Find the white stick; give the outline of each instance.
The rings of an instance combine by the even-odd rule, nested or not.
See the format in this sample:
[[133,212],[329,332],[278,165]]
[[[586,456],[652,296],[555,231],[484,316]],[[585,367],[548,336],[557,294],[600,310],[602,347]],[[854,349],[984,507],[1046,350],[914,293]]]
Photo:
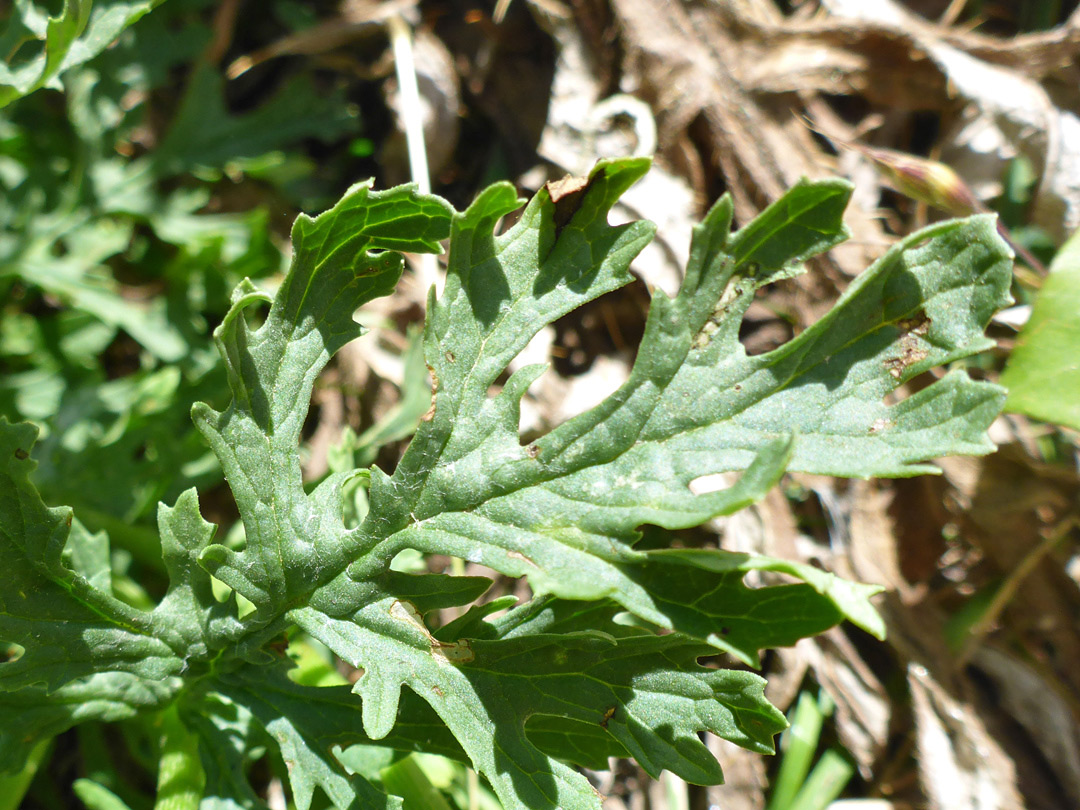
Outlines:
[[[410,27],[400,15],[391,15],[386,22],[387,28],[394,56],[395,68],[401,100],[400,113],[406,138],[411,178],[421,193],[431,193],[431,186],[424,134],[421,102],[417,83]],[[423,289],[436,284],[437,289],[441,288],[441,279],[436,256],[422,253],[415,269],[417,277]]]

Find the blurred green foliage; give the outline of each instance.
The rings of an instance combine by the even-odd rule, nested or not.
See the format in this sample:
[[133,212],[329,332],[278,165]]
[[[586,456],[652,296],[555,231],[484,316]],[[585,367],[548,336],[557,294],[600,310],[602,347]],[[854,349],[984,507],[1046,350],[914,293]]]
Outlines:
[[[361,135],[359,115],[340,82],[303,63],[258,76],[236,92],[206,58],[213,39],[214,0],[37,3],[19,0],[0,29],[0,133],[0,413],[12,421],[31,420],[42,427],[36,482],[48,502],[72,504],[91,531],[106,530],[112,543],[113,590],[124,600],[144,607],[162,560],[154,521],[157,501],[171,502],[186,488],[220,483],[221,468],[190,420],[192,402],[228,400],[226,378],[210,334],[229,308],[229,292],[245,277],[273,289],[288,260],[271,220],[282,230],[301,206],[318,207],[341,190],[321,185],[313,152],[324,143],[354,143]],[[117,726],[130,752],[147,752],[144,763],[117,764],[101,727],[85,725],[76,736],[80,777],[69,796],[44,772],[23,797],[35,769],[4,782],[0,807],[71,807],[76,794],[86,806],[148,807],[152,802],[158,733],[142,718]],[[286,34],[296,24],[296,3],[271,2],[262,24]],[[44,746],[32,763],[43,770],[55,746]],[[77,525],[89,544],[96,536]],[[357,178],[341,177],[341,189]]]
[[[215,4],[206,0],[173,0],[123,33],[113,47],[59,75],[63,93],[41,90],[0,111],[0,412],[12,420],[31,419],[44,427],[38,483],[50,501],[71,503],[98,528],[120,529],[137,555],[142,538],[122,528],[150,522],[157,500],[171,501],[184,488],[212,483],[220,474],[216,461],[192,426],[188,413],[194,400],[222,401],[226,383],[208,334],[228,308],[228,293],[245,275],[271,285],[285,258],[272,237],[266,209],[240,214],[210,212],[247,181],[274,186],[275,171],[288,163],[290,150],[303,168],[305,139],[355,138],[359,119],[338,90],[326,92],[309,73],[292,73],[241,114],[230,112],[220,71],[201,57],[212,35],[206,21]],[[11,43],[25,16],[15,15],[0,39]]]

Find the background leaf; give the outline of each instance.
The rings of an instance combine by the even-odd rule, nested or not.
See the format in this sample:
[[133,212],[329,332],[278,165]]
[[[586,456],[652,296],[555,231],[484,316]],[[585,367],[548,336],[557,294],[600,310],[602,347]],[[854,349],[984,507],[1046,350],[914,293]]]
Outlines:
[[60,74],[89,60],[109,46],[123,30],[160,4],[164,0],[143,0],[139,2],[125,2],[121,0],[64,0],[63,9],[57,17],[49,17],[33,0],[14,0],[15,13],[1,37],[11,50],[16,41],[35,39],[42,43],[38,54],[15,65],[0,64],[0,109],[20,97],[53,83]]
[[1001,378],[1002,383],[1009,391],[1005,406],[1006,410],[1080,430],[1080,232],[1073,235],[1058,253],[1034,303],[1030,319],[1023,327]]

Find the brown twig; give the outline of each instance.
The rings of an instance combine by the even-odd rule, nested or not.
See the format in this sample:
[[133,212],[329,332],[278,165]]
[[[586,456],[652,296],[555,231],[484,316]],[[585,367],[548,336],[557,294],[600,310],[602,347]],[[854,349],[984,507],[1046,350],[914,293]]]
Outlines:
[[1021,559],[1004,580],[984,612],[970,629],[968,638],[956,659],[957,670],[963,668],[969,661],[1005,608],[1015,595],[1021,583],[1035,568],[1040,561],[1080,523],[1080,519],[1072,516],[1058,524],[1040,543]]

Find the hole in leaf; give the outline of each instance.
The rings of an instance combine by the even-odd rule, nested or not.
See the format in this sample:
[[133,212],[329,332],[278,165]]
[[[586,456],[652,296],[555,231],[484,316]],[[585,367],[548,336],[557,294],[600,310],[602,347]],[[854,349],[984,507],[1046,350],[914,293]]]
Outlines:
[[551,350],[553,367],[558,374],[565,377],[583,374],[591,368],[598,357],[636,352],[643,336],[649,301],[648,291],[643,282],[637,280],[625,287],[602,296],[559,319],[554,323],[555,339]]
[[736,476],[726,473],[715,473],[697,477],[689,483],[689,489],[695,495],[705,494],[720,491],[728,488],[736,481]]
[[887,405],[894,405],[906,399],[910,396],[928,387],[938,380],[945,373],[939,368],[934,368],[921,373],[908,380],[902,385],[885,395],[883,402]]
[[739,327],[739,338],[748,356],[761,355],[780,347],[794,336],[794,317],[791,313],[791,309],[794,305],[793,300],[786,300],[790,295],[790,282],[786,285],[780,282],[758,290],[754,299],[747,308]]
[[351,683],[345,673],[351,674],[353,668],[343,662],[327,647],[323,643],[298,630],[289,637],[285,653],[295,666],[287,671],[289,679],[298,684],[318,687],[342,685]]
[[428,564],[421,552],[415,549],[407,548],[401,551],[394,557],[389,566],[390,570],[402,573],[427,573],[429,570]]
[[256,611],[256,606],[240,593],[236,593],[237,607],[237,614],[239,619],[242,619]]
[[829,526],[826,511],[818,491],[794,482],[784,488],[792,508],[798,530],[813,539],[816,544],[827,548],[829,543]]
[[238,317],[242,318],[247,326],[249,331],[254,332],[261,328],[267,317],[271,306],[270,302],[258,300],[247,303],[239,313]]

